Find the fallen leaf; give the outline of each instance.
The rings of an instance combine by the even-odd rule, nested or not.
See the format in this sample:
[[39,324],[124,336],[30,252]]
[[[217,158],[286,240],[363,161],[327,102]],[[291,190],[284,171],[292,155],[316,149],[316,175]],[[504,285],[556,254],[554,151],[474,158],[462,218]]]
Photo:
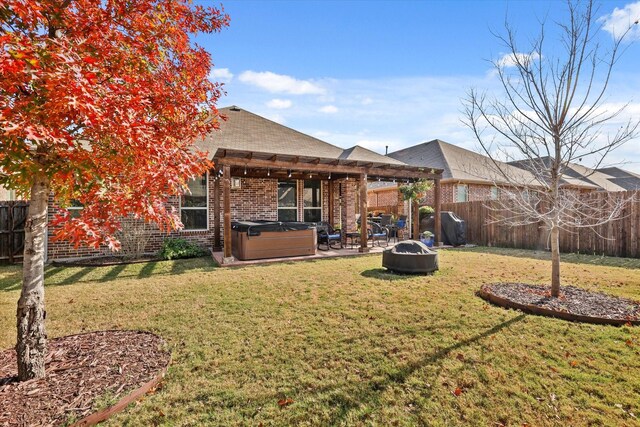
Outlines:
[[633,341],[631,339],[627,339],[625,342],[627,346],[631,347],[632,345],[633,347]]
[[570,363],[571,367],[573,367],[577,366],[579,362],[574,360],[573,359]]
[[284,398],[286,399],[281,399],[278,401],[278,405],[282,408],[291,404],[294,403],[293,399],[289,398]]
[[456,359],[460,361],[464,361],[464,355],[460,353],[456,356]]
[[458,387],[452,392],[453,394],[453,395],[457,397],[461,395],[463,391],[460,387]]

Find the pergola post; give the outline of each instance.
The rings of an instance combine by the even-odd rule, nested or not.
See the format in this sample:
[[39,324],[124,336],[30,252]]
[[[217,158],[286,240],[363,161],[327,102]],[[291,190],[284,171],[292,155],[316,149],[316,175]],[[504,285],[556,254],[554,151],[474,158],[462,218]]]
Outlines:
[[441,235],[441,186],[440,179],[436,178],[434,181],[434,207],[435,211],[434,226],[434,230],[435,246],[442,246]]
[[417,199],[411,201],[412,217],[412,228],[413,240],[420,240],[419,233],[420,222],[419,215],[419,202]]
[[328,180],[328,221],[331,227],[335,227],[334,199],[335,195],[334,194],[334,181],[332,180]]
[[214,251],[220,251],[222,246],[221,245],[221,232],[220,209],[220,180],[216,173],[214,180],[214,186],[213,190],[214,192],[214,246],[213,244]]
[[368,241],[368,235],[367,212],[367,173],[363,173],[359,175],[360,195],[360,245],[359,252],[364,253],[369,252]]
[[230,198],[231,182],[231,169],[229,165],[223,165],[223,194],[224,198],[223,202],[224,218],[224,246],[223,263],[229,263],[234,261],[232,254],[231,229],[231,202]]

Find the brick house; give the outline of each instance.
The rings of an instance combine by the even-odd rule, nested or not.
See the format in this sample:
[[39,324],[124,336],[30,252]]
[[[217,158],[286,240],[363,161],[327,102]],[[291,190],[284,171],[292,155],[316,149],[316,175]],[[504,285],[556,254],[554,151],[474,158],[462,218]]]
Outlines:
[[[215,165],[207,174],[189,183],[191,194],[171,197],[169,201],[180,213],[184,229],[166,234],[153,230],[146,251],[157,251],[166,237],[181,237],[195,242],[204,248],[224,251],[224,257],[231,260],[231,245],[223,244],[231,240],[231,221],[253,219],[283,221],[326,222],[341,227],[343,231],[352,232],[357,230],[356,212],[367,212],[367,182],[428,179],[433,180],[438,189],[442,171],[427,164],[409,165],[400,160],[382,155],[358,146],[344,149],[292,129],[245,110],[233,106],[218,110],[227,119],[221,122],[221,128],[195,144],[209,153]],[[86,256],[104,253],[105,249],[76,248],[65,242],[54,241],[50,229],[47,252],[49,259]],[[49,212],[50,217],[55,214],[54,200],[52,195]],[[366,238],[360,250],[366,251]]]
[[[496,199],[500,197],[501,188],[509,185],[506,179],[498,174],[497,169],[489,157],[437,139],[387,154],[392,158],[411,165],[428,164],[443,171],[441,186],[441,203],[449,203]],[[618,168],[592,170],[579,165],[569,165],[571,166],[563,178],[564,186],[581,192],[600,191],[623,191],[640,187],[640,176],[631,173]],[[508,174],[509,181],[521,183],[523,187],[536,187],[536,179],[521,162],[503,163],[498,161],[501,170]],[[379,199],[386,203],[398,195],[397,184],[387,183],[374,183],[369,190],[369,204],[373,207]],[[430,191],[422,203],[433,207],[434,199],[434,191]]]

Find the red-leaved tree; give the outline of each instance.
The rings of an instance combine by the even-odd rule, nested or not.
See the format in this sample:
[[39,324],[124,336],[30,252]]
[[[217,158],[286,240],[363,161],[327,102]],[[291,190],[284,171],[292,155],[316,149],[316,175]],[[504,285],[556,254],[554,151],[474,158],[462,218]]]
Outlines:
[[205,154],[192,148],[194,140],[218,127],[215,103],[221,94],[220,86],[207,80],[212,66],[210,55],[189,39],[191,34],[216,32],[228,25],[229,17],[220,9],[190,5],[189,0],[3,0],[0,8],[0,184],[16,189],[31,201],[26,225],[22,290],[17,309],[17,339],[18,373],[21,380],[44,377],[46,348],[44,289],[44,264],[48,198],[52,193],[57,204],[64,207],[75,199],[85,206],[79,218],[70,218],[66,210],[60,211],[51,223],[56,226],[57,237],[96,247],[103,243],[117,249],[119,243],[114,237],[122,217],[131,214],[166,229],[180,226],[179,217],[164,204],[168,195],[183,192],[186,180],[212,167]]

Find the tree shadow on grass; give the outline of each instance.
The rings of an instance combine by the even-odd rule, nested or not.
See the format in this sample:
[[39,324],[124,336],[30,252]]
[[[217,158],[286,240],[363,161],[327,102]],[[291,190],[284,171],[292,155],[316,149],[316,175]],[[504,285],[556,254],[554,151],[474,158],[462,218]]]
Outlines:
[[388,281],[402,281],[411,279],[416,277],[416,275],[404,274],[399,273],[395,273],[383,268],[376,268],[363,271],[361,274],[364,277],[371,278]]
[[[576,264],[582,264],[633,269],[640,269],[640,259],[632,258],[626,258],[609,256],[591,255],[575,253],[560,253],[561,262]],[[551,253],[546,250],[515,249],[511,248],[488,247],[477,246],[472,248],[456,248],[455,251],[471,252],[531,259],[549,261],[551,260]]]
[[[364,402],[369,406],[375,408],[379,407],[382,394],[392,385],[404,383],[416,371],[434,364],[439,366],[438,373],[442,368],[442,361],[451,353],[474,344],[522,321],[527,315],[522,314],[498,324],[483,332],[444,348],[440,349],[428,356],[418,361],[399,366],[394,371],[383,374],[383,378],[378,377],[372,380],[348,385],[343,389],[339,386],[326,387],[316,390],[316,394],[335,392],[335,395],[330,397],[331,403],[336,409],[327,425],[338,425],[345,421],[351,411],[359,409]],[[426,398],[430,397],[432,388],[430,388]],[[348,396],[341,400],[340,396]]]
[[[208,264],[198,259],[174,261],[170,268],[159,271],[159,265],[164,261],[154,261],[146,263],[138,269],[134,266],[141,264],[121,264],[110,266],[101,266],[79,267],[66,266],[46,267],[45,272],[45,287],[70,285],[80,283],[96,282],[103,283],[123,279],[141,279],[153,276],[172,276],[190,272],[195,269],[207,271],[217,267],[212,263]],[[0,277],[0,292],[20,290],[23,275],[19,269],[14,272],[6,273]],[[66,272],[71,275],[67,277],[57,277]]]

